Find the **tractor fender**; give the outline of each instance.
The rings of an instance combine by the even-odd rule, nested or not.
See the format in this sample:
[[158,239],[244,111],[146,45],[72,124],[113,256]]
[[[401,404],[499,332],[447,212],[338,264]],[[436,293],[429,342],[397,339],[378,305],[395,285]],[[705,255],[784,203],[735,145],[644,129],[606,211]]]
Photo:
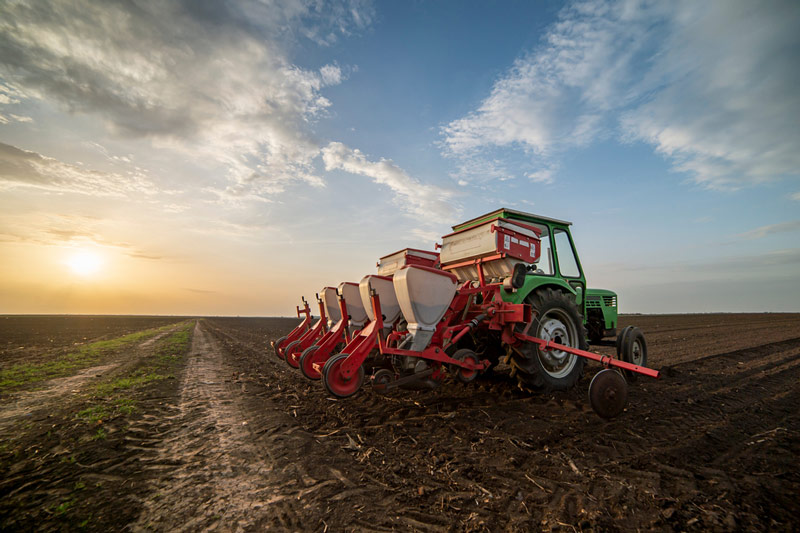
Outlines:
[[530,275],[526,279],[522,287],[514,291],[507,291],[505,288],[501,289],[501,296],[504,301],[517,304],[523,303],[530,293],[541,288],[547,287],[562,291],[577,297],[575,289],[562,279],[558,278]]

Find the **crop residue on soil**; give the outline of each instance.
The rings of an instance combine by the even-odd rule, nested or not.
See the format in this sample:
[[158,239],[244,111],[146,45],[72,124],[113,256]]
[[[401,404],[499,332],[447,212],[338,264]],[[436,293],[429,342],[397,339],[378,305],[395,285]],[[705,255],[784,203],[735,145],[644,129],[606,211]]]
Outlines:
[[[134,374],[145,362],[163,357],[163,338],[140,343],[104,360],[105,370],[75,372],[69,390],[54,388],[48,396],[31,389],[1,396],[0,415],[12,420],[0,433],[0,529],[174,530],[395,530],[448,531],[632,529],[684,530],[797,529],[800,507],[799,437],[800,315],[623,316],[623,322],[640,326],[647,336],[650,366],[664,370],[661,382],[642,378],[631,388],[627,412],[610,423],[597,418],[588,405],[586,390],[597,365],[592,365],[574,391],[544,396],[528,396],[515,390],[511,379],[502,373],[466,386],[450,383],[428,392],[396,391],[382,397],[366,387],[348,401],[329,398],[320,383],[310,381],[275,357],[267,346],[295,325],[288,319],[202,319],[193,328],[190,347],[173,362],[175,375],[125,390],[129,409],[115,408],[119,394],[105,401],[106,419],[75,417],[97,407],[97,383]],[[25,353],[38,361],[56,356],[73,341],[40,342],[42,324],[29,317],[29,339],[24,336],[25,323],[16,319],[13,346],[5,347],[3,365]],[[90,323],[83,341],[166,324],[137,317],[136,325]],[[26,395],[40,394],[42,402],[20,403]]]

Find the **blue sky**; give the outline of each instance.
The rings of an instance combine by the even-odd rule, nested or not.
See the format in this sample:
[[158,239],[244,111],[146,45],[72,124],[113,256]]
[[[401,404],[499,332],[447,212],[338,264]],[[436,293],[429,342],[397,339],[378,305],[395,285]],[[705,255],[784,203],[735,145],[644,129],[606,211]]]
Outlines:
[[87,2],[77,0],[47,3],[9,2],[0,6],[0,313],[141,313],[287,315],[301,296],[370,273],[378,257],[407,246],[428,248],[454,224],[503,206],[570,220],[589,284],[619,291],[622,312],[800,311],[800,36],[800,5],[792,1],[746,2],[308,2]]

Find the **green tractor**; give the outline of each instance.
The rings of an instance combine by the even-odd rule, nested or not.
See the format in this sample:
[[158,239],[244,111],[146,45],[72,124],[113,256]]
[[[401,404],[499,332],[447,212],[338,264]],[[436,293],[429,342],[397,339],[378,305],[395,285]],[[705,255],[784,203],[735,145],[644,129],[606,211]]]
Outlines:
[[[646,345],[643,334],[638,328],[628,326],[617,336],[618,316],[617,294],[609,290],[589,288],[570,232],[570,222],[503,208],[452,227],[454,232],[460,232],[498,218],[516,221],[538,230],[540,242],[539,260],[526,266],[524,280],[518,279],[501,291],[503,300],[512,303],[527,303],[532,307],[533,319],[527,326],[526,334],[582,350],[588,350],[589,344],[617,346],[617,358],[636,365],[646,366],[647,358]],[[521,349],[511,350],[504,356],[521,388],[540,392],[571,389],[583,374],[584,358],[558,350],[542,350],[532,344],[526,344]],[[489,340],[484,345],[490,358],[499,359],[496,340]],[[635,374],[625,373],[629,380],[635,379]]]

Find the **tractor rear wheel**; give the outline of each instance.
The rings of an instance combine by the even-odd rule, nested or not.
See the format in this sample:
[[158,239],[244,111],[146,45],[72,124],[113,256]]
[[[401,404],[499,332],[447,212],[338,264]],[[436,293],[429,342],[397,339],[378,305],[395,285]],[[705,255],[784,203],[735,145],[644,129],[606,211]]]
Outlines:
[[281,353],[281,348],[283,344],[286,340],[288,336],[284,336],[280,338],[273,345],[276,356],[280,359],[284,359],[282,352]]
[[[535,392],[563,391],[572,388],[583,375],[584,359],[576,355],[557,350],[544,350],[534,343],[526,343],[512,351],[509,362],[521,388]],[[587,350],[586,334],[580,312],[573,296],[550,288],[543,288],[529,295],[525,300],[532,308],[532,319],[527,335],[578,349]]]

